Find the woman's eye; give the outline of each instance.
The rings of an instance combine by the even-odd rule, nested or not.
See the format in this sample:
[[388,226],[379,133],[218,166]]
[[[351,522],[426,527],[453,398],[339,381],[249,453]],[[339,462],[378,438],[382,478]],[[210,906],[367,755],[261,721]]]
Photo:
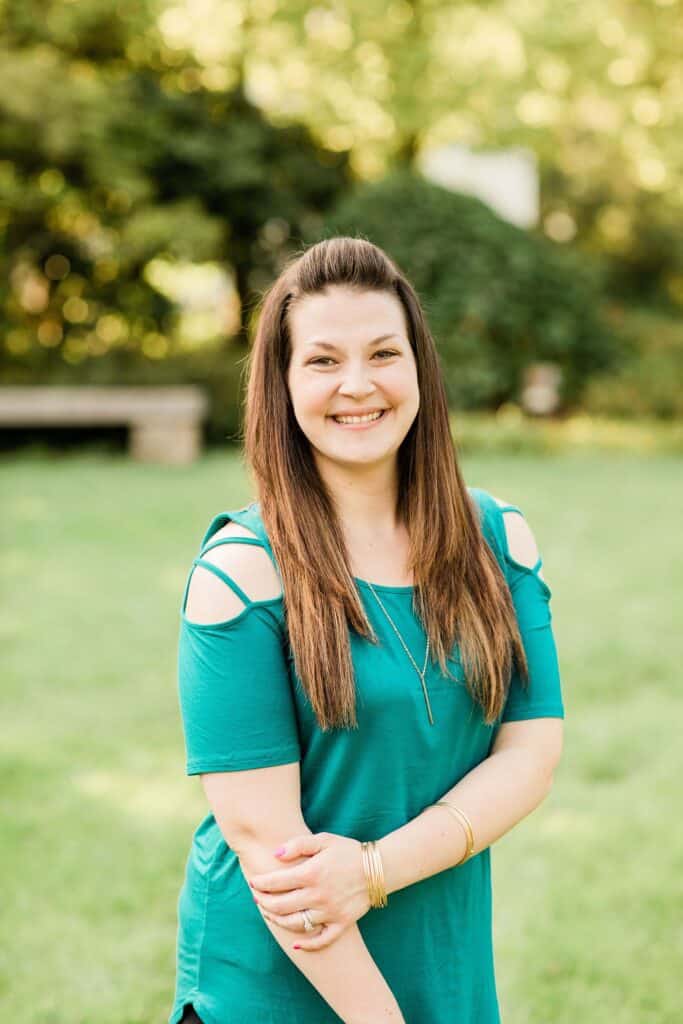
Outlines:
[[[335,361],[328,357],[317,357],[309,361],[309,365],[313,365],[326,362]],[[389,356],[389,357],[399,354],[392,350],[380,350],[374,354],[375,356],[380,355]]]

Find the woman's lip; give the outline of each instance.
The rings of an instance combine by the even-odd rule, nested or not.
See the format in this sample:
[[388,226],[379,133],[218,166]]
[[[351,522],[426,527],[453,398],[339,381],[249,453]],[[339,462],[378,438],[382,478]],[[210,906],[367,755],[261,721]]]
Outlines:
[[386,409],[381,410],[382,415],[373,420],[355,423],[338,423],[333,416],[328,417],[337,425],[347,429],[366,429],[378,423],[383,419],[383,414],[391,410],[384,408]]

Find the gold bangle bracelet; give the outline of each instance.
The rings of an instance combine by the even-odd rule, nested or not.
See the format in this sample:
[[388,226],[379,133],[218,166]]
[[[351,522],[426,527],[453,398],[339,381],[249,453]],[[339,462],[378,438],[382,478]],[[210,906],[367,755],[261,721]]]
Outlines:
[[373,906],[380,907],[385,904],[384,897],[384,891],[382,867],[378,852],[374,840],[368,844],[368,854],[374,897],[373,902]]
[[362,843],[363,859],[363,864],[368,890],[368,894],[371,908],[377,905],[377,901],[376,884],[374,872],[369,849],[369,843]]
[[361,848],[364,876],[365,874],[369,900],[371,907],[374,901],[374,895],[370,873],[367,850],[367,843],[361,843]]
[[375,905],[376,900],[375,896],[374,879],[372,873],[367,843],[361,843],[361,847],[363,862],[363,868],[366,880],[368,891],[368,895],[371,907]]
[[372,843],[372,850],[375,860],[376,870],[378,881],[378,892],[380,900],[380,906],[383,907],[387,906],[388,899],[387,898],[386,885],[384,876],[383,865],[380,852],[376,842]]
[[374,841],[361,843],[363,867],[368,887],[368,893],[371,907],[376,908],[384,907],[388,904],[382,864],[380,853]]
[[466,834],[466,850],[462,858],[455,866],[460,866],[474,854],[474,839],[472,827],[469,819],[461,809],[451,804],[445,800],[439,800],[433,806],[445,806],[449,811],[459,822],[463,828]]

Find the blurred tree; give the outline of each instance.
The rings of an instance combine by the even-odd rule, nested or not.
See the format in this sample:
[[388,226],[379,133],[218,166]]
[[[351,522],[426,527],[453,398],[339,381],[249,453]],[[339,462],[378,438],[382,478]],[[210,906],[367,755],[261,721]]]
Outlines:
[[167,0],[159,22],[162,38],[173,51],[188,50],[210,75],[219,71],[243,82],[248,96],[276,123],[305,122],[328,149],[349,153],[354,173],[365,180],[378,180],[391,166],[410,164],[423,148],[452,141],[475,147],[527,146],[538,155],[542,179],[541,231],[561,244],[575,240],[607,257],[613,266],[612,287],[620,295],[683,304],[683,149],[680,112],[683,89],[683,0],[653,0],[649,4],[610,0],[597,4],[568,4],[563,0],[489,0],[485,3],[453,3],[448,0],[347,0],[343,3],[301,0],[203,0],[201,10],[190,0]]
[[0,372],[4,381],[53,377],[74,364],[101,363],[95,374],[123,376],[131,366],[137,374],[141,358],[157,361],[178,351],[175,307],[149,270],[154,259],[178,264],[217,261],[232,269],[240,301],[240,340],[245,343],[248,314],[259,292],[276,273],[294,238],[319,220],[324,209],[348,180],[345,156],[324,152],[302,127],[274,127],[233,83],[228,89],[202,86],[197,68],[183,58],[181,68],[168,66],[151,15],[151,5],[126,5],[114,0],[41,6],[26,1],[5,3],[0,60],[0,225],[0,321],[4,343]]
[[[131,162],[147,181],[155,182],[155,205],[142,211],[148,223],[151,209],[159,209],[161,215],[156,224],[163,225],[166,212],[187,203],[189,197],[200,206],[203,216],[221,227],[218,252],[234,269],[242,316],[240,335],[244,343],[254,297],[271,281],[288,249],[304,228],[320,223],[325,209],[348,183],[343,155],[328,154],[313,145],[306,129],[299,126],[276,128],[268,124],[237,86],[229,94],[194,90],[189,94],[172,94],[163,89],[155,76],[139,73],[125,81],[125,103],[117,104],[117,114],[108,124],[109,146],[129,153]],[[189,239],[177,237],[166,242],[179,258],[204,258]],[[152,237],[148,257],[159,250],[159,241]],[[129,119],[130,110],[144,111],[144,119]]]
[[611,261],[611,291],[622,300],[683,305],[683,149],[679,130],[683,0],[568,5],[560,0],[488,0],[484,5],[444,0],[319,0],[92,0],[0,0],[0,310],[3,344],[0,372],[5,380],[51,375],[78,364],[83,375],[134,372],[169,361],[178,347],[178,311],[151,266],[209,263],[235,268],[243,341],[253,303],[299,236],[313,237],[325,209],[353,175],[375,181],[392,168],[410,166],[424,149],[452,141],[478,148],[526,144],[539,156],[542,179],[541,233],[569,249],[573,241]]
[[626,355],[616,373],[599,373],[589,379],[581,396],[581,407],[589,413],[617,418],[654,417],[661,419],[683,420],[683,325],[680,320],[659,314],[651,309],[632,310],[617,328],[624,338]]

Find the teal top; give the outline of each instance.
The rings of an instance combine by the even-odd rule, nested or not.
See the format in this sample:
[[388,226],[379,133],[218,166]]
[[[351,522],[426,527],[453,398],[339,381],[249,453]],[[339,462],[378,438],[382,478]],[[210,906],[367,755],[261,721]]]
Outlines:
[[[256,503],[214,516],[190,572],[182,603],[179,645],[179,695],[187,754],[187,774],[248,769],[300,761],[302,817],[313,832],[328,831],[365,841],[379,838],[405,824],[437,800],[488,755],[500,722],[564,715],[557,655],[551,625],[550,588],[538,574],[541,560],[532,569],[515,561],[508,549],[501,506],[483,489],[468,488],[480,511],[483,532],[508,581],[528,662],[528,690],[514,672],[504,710],[496,723],[486,726],[481,709],[468,694],[457,649],[449,660],[450,680],[430,661],[425,677],[435,723],[430,725],[419,678],[366,581],[354,578],[380,644],[376,646],[349,630],[357,690],[358,729],[321,731],[294,668],[286,634],[282,597],[251,601],[230,577],[202,557],[215,543],[247,543],[263,545],[278,569]],[[188,1002],[206,1024],[338,1024],[340,1018],[282,950],[260,915],[238,861],[209,812],[194,833],[178,904],[176,992],[169,1024],[177,1024]],[[371,909],[356,922],[371,954],[398,1001],[407,1024],[500,1024],[493,954],[490,847],[462,864],[390,894],[386,908]],[[240,595],[246,606],[232,619],[214,624],[193,624],[184,613],[190,578],[196,564],[202,564]],[[423,666],[426,635],[412,607],[413,587],[373,584],[419,665]],[[257,536],[210,539],[230,519],[251,530]]]

